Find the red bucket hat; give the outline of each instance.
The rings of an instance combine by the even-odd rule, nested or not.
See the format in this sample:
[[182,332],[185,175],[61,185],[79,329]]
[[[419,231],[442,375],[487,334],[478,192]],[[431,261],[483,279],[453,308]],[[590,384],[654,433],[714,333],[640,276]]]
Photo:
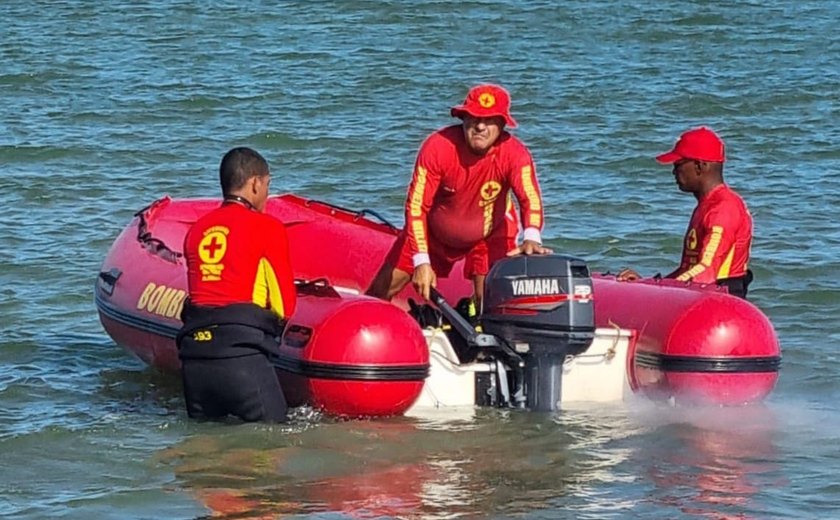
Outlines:
[[517,126],[516,122],[510,114],[510,95],[503,87],[492,84],[483,84],[471,88],[462,104],[452,107],[450,112],[452,116],[462,118],[467,114],[476,117],[490,117],[499,116],[504,118],[506,125],[511,128],[515,128]]
[[725,147],[723,142],[717,134],[710,129],[705,127],[700,127],[684,132],[680,137],[672,150],[656,157],[657,161],[664,164],[670,164],[678,161],[682,159],[691,159],[712,162],[725,162]]

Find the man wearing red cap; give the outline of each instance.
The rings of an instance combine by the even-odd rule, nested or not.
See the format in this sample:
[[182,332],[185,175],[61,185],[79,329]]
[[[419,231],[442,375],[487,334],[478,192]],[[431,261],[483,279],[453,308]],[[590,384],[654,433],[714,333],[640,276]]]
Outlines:
[[[476,285],[475,298],[481,299],[484,276],[495,261],[507,255],[522,254],[546,254],[552,251],[541,246],[541,231],[543,227],[543,205],[535,167],[530,152],[522,142],[504,129],[517,127],[510,113],[510,96],[504,88],[489,83],[471,88],[462,104],[451,108],[450,114],[463,122],[436,131],[425,140],[418,153],[405,205],[406,224],[367,292],[381,298],[390,299],[412,281],[420,295],[427,298],[438,277],[446,277],[457,260],[467,257],[464,276],[472,277]],[[518,201],[524,232],[523,244],[516,247],[517,223],[512,221],[510,195],[511,190]]]
[[[730,293],[745,298],[753,275],[748,266],[752,235],[752,218],[742,198],[723,182],[723,164],[725,160],[724,142],[712,131],[704,126],[683,133],[672,150],[656,157],[657,162],[673,165],[673,173],[680,191],[694,193],[698,203],[692,215],[684,240],[680,267],[665,277],[700,283],[716,283],[727,287]],[[631,281],[640,278],[639,274],[629,269],[623,269],[616,278],[622,281]]]

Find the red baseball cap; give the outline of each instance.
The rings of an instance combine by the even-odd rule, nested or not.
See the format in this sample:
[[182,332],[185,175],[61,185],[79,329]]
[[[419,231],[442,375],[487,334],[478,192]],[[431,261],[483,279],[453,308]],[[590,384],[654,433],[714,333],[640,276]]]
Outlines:
[[682,159],[691,159],[712,162],[725,162],[725,147],[723,142],[717,134],[710,129],[705,127],[700,127],[684,132],[680,137],[672,150],[663,154],[656,156],[657,161],[664,164],[670,164],[678,161]]
[[452,107],[450,112],[452,116],[462,118],[467,114],[476,117],[491,117],[498,116],[503,117],[507,126],[514,129],[517,125],[516,122],[510,114],[510,95],[503,87],[492,84],[482,84],[471,88],[462,104]]

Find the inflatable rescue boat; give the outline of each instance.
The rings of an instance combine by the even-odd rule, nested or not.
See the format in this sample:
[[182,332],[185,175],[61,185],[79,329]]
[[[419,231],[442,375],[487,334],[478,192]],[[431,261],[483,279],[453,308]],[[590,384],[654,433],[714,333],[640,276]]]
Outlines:
[[[452,305],[470,294],[471,282],[462,278],[462,265],[456,265],[450,278],[440,280],[432,304],[422,301],[409,286],[391,304],[363,295],[399,231],[371,210],[354,211],[288,194],[269,198],[266,211],[286,223],[299,298],[274,363],[290,406],[308,404],[340,416],[384,416],[431,408],[484,405],[553,410],[565,403],[622,400],[634,394],[683,402],[737,405],[763,400],[776,384],[781,357],[778,339],[768,318],[750,302],[728,295],[723,288],[667,280],[617,282],[613,276],[593,274],[582,259],[561,255],[515,257],[498,262],[488,275],[483,314],[468,321]],[[104,260],[95,287],[95,301],[103,327],[115,342],[147,363],[167,372],[180,369],[175,341],[187,288],[182,242],[190,225],[221,202],[207,199],[175,200],[165,196],[138,212],[118,236]]]

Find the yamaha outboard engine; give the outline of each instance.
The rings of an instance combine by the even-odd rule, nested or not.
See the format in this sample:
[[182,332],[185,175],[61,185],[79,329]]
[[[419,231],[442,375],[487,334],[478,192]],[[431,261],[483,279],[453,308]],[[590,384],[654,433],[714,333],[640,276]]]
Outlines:
[[594,338],[594,311],[592,283],[588,267],[582,259],[562,255],[521,255],[498,261],[487,274],[481,320],[484,333],[496,336],[508,344],[524,360],[524,388],[527,407],[533,410],[544,411],[556,410],[561,396],[561,381],[564,363],[568,355],[577,355],[588,349]]

